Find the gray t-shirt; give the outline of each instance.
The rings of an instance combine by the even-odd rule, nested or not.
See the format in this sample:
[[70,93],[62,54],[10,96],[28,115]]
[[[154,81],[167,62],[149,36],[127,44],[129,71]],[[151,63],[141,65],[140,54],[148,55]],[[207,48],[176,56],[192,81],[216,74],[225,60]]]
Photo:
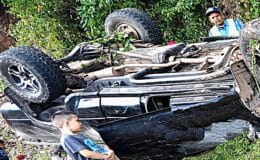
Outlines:
[[91,150],[84,144],[84,140],[87,138],[85,136],[78,134],[74,134],[72,135],[62,135],[60,141],[61,139],[61,145],[62,145],[64,149],[70,157],[74,160],[91,160],[90,158],[86,158],[82,156],[79,152],[80,151],[84,149],[86,149]]

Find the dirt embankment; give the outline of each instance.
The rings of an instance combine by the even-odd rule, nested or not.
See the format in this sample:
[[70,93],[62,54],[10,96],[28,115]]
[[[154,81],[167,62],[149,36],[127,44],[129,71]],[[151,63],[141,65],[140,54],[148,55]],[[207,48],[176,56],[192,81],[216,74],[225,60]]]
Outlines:
[[[7,8],[5,7],[0,3],[0,52],[2,52],[7,49],[11,46],[15,44],[15,38],[10,35],[10,25],[15,23],[17,20],[15,17],[5,11],[7,11]],[[0,92],[0,108],[2,104],[8,101],[9,101],[7,97],[6,96],[5,97],[3,92]],[[0,118],[0,124],[2,127],[2,121]]]
[[[15,38],[10,35],[10,28],[11,24],[13,24],[17,22],[17,19],[12,15],[8,13],[7,12],[8,8],[4,7],[0,2],[0,52],[2,52],[7,49],[11,46],[15,44]],[[0,107],[4,102],[8,101],[8,98],[4,96],[4,93],[2,92],[0,92]]]
[[10,35],[10,25],[18,21],[17,20],[13,15],[12,15],[6,12],[7,8],[5,8],[1,3],[0,6],[0,52],[1,52],[7,49],[11,46],[15,44],[15,38]]

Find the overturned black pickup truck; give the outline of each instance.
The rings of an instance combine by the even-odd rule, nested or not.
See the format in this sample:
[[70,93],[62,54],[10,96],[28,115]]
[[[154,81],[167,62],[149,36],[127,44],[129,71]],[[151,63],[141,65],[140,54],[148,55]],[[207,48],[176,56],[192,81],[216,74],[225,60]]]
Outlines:
[[[115,51],[124,64],[104,63],[97,60],[101,53],[110,54],[111,50],[105,47],[101,47],[87,43],[82,43],[78,45],[66,56],[60,59],[53,60],[41,51],[32,47],[22,47],[12,48],[0,54],[0,68],[1,78],[10,86],[5,89],[5,93],[10,99],[12,103],[5,103],[1,108],[2,115],[10,126],[18,136],[22,137],[24,141],[42,143],[57,143],[59,139],[59,131],[51,125],[50,116],[58,110],[68,110],[77,114],[82,122],[87,123],[98,131],[103,139],[118,155],[122,159],[168,159],[172,157],[176,159],[209,149],[243,132],[249,122],[254,125],[259,124],[260,112],[259,90],[260,78],[260,61],[259,48],[254,49],[251,44],[259,46],[260,32],[260,20],[258,19],[247,24],[239,38],[189,44],[180,43],[168,46],[152,46],[148,48],[138,48],[129,52]],[[75,68],[75,62],[80,66]],[[135,30],[134,26],[130,29]]]

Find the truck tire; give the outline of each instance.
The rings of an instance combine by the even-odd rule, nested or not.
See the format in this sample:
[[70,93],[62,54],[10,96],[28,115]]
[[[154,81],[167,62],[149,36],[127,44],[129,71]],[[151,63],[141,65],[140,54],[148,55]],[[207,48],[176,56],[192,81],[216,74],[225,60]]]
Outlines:
[[0,55],[0,71],[1,77],[8,85],[14,92],[24,99],[34,103],[44,103],[52,100],[62,95],[66,88],[66,81],[65,76],[57,64],[48,56],[41,51],[35,48],[31,47],[18,47],[7,50]]
[[111,35],[114,31],[122,32],[126,33],[133,37],[146,43],[153,43],[155,44],[162,43],[163,37],[161,32],[159,28],[153,20],[144,12],[140,10],[133,8],[125,8],[120,10],[110,13],[112,14],[109,14],[105,21],[105,30],[108,35]]
[[251,72],[258,84],[259,86],[260,84],[260,55],[259,50],[257,51],[253,51],[252,48],[249,43],[251,40],[255,40],[255,44],[256,42],[259,46],[260,36],[260,19],[256,19],[245,25],[247,26],[245,26],[240,32],[240,40],[239,38],[240,48],[242,53],[244,57],[245,62],[247,66]]

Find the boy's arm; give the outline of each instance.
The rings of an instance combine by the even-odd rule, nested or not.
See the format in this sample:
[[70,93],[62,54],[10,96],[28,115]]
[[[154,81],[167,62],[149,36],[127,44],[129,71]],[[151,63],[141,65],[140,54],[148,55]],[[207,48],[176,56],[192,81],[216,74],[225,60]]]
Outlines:
[[80,154],[85,157],[93,159],[106,159],[110,158],[111,155],[109,154],[103,154],[96,152],[91,151],[87,149],[83,149],[79,151]]

